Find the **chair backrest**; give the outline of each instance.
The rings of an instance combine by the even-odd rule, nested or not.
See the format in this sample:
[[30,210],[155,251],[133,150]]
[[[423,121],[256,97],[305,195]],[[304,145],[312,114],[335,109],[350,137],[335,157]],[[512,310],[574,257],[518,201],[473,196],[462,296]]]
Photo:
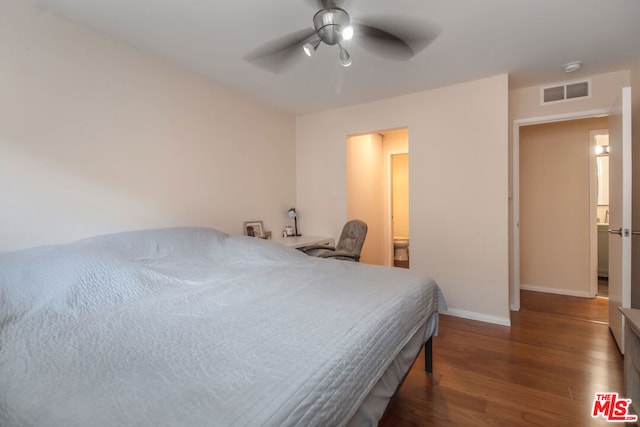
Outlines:
[[365,240],[368,229],[367,223],[357,219],[355,220],[351,220],[346,223],[343,228],[339,239],[336,246],[336,251],[345,252],[352,254],[359,257],[363,245]]

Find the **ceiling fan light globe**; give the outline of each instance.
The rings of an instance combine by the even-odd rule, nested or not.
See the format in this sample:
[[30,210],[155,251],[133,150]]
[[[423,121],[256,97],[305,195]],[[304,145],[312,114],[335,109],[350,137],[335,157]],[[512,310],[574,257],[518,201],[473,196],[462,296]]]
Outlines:
[[353,27],[349,25],[349,26],[344,27],[342,30],[342,39],[347,41],[352,39],[353,37],[354,31]]
[[340,57],[341,65],[344,67],[348,67],[352,64],[352,60],[349,53],[348,52],[345,48],[340,45]]
[[313,43],[307,43],[303,45],[303,50],[306,55],[310,57],[312,56],[314,52],[314,48],[312,44]]
[[314,54],[318,47],[321,41],[322,40],[318,39],[317,40],[303,44],[303,50],[306,55],[310,57]]

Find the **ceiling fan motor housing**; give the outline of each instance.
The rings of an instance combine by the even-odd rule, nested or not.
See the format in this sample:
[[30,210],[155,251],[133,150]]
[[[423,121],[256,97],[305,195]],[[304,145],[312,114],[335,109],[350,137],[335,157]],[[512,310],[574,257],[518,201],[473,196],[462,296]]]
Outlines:
[[340,8],[329,8],[320,10],[314,15],[313,22],[316,32],[323,42],[329,45],[335,45],[343,40],[342,29],[350,25],[350,16],[346,11]]

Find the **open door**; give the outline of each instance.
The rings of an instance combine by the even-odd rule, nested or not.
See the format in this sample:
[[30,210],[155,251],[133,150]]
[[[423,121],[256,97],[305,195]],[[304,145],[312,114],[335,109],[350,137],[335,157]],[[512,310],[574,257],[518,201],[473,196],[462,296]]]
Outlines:
[[631,149],[631,87],[624,87],[622,91],[622,95],[613,107],[609,116],[609,139],[610,149],[609,182],[610,186],[609,195],[609,210],[610,214],[609,229],[609,325],[620,351],[624,354],[624,319],[618,308],[630,308],[631,304],[631,171],[632,164]]

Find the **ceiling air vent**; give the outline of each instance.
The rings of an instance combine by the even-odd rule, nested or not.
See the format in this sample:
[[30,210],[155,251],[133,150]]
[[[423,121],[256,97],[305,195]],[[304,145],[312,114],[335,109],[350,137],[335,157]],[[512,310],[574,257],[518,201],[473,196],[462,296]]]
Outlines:
[[589,83],[585,81],[581,82],[569,84],[566,85],[566,98],[569,99],[585,97],[589,97]]
[[586,98],[590,97],[590,80],[576,82],[566,83],[542,88],[542,104],[552,103],[572,100],[575,99]]
[[553,102],[558,101],[565,100],[565,85],[561,86],[549,87],[543,89],[543,103]]

